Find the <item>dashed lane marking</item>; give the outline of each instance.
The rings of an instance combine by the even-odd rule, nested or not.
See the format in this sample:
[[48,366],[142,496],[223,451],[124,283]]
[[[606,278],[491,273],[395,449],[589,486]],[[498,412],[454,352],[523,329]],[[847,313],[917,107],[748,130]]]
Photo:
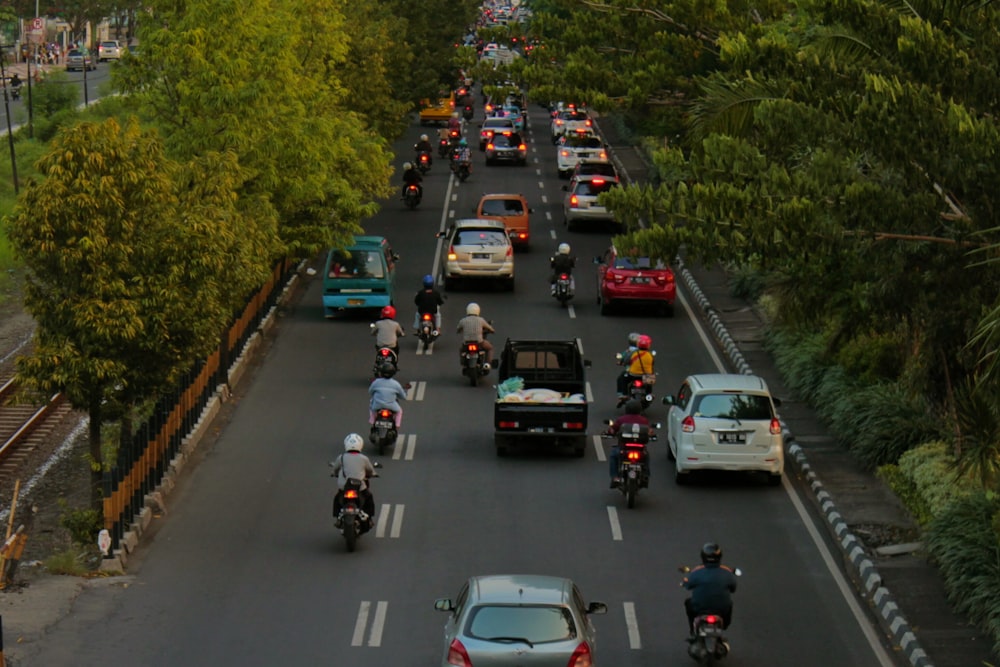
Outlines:
[[607,460],[605,454],[602,440],[602,436],[598,435],[593,435],[592,439],[596,457],[599,461],[604,462]]
[[630,648],[634,650],[642,649],[642,647],[635,610],[635,606],[633,602],[623,602],[625,618],[628,630],[629,644]]
[[607,506],[607,510],[613,539],[615,541],[622,541],[622,531],[616,508],[613,506]]

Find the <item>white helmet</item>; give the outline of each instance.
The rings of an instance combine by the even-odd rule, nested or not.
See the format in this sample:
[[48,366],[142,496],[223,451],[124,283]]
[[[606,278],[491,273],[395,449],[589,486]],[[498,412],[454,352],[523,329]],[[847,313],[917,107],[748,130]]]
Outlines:
[[478,304],[474,302],[470,302],[466,308],[466,314],[469,316],[480,316],[480,308]]
[[428,135],[424,134],[420,135],[420,141],[428,141]]
[[570,245],[567,243],[561,243],[558,247],[558,253],[562,255],[569,255],[571,251]]
[[345,452],[361,452],[364,445],[364,440],[358,433],[350,433],[344,440],[344,444]]
[[633,332],[628,335],[628,341],[629,345],[634,347],[638,346],[639,336],[642,335],[637,332]]
[[403,167],[404,171],[409,170],[414,166],[409,162],[405,162],[403,165]]

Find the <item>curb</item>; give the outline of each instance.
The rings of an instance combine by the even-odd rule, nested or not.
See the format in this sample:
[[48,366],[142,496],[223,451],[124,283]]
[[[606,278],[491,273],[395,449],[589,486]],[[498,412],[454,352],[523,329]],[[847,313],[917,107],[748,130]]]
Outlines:
[[[855,588],[878,613],[880,625],[906,657],[912,667],[934,667],[932,663],[920,645],[911,627],[897,605],[891,593],[882,583],[882,578],[874,564],[867,556],[859,541],[837,510],[833,499],[811,467],[802,448],[791,433],[786,431],[787,450],[811,488],[828,523],[838,541],[845,556],[853,568]],[[680,258],[676,258],[679,272],[687,288],[708,320],[709,326],[731,362],[741,374],[754,374],[715,310]]]

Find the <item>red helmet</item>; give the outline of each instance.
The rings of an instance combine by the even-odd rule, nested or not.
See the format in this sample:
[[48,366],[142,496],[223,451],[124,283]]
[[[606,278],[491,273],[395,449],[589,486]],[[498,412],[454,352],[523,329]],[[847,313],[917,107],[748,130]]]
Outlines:
[[381,317],[384,319],[394,319],[396,314],[396,310],[393,306],[389,305],[384,307],[381,311]]
[[640,335],[637,342],[637,347],[642,350],[649,350],[651,347],[651,338],[647,335]]

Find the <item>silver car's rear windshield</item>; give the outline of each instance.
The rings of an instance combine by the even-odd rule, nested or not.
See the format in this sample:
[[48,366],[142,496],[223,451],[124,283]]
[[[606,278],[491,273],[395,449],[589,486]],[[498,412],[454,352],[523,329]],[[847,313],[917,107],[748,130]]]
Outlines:
[[745,420],[770,420],[772,416],[771,404],[767,396],[743,394],[705,394],[695,397],[692,414],[696,417]]
[[484,605],[472,610],[466,629],[466,635],[482,640],[493,640],[509,642],[516,639],[522,639],[534,644],[574,639],[577,635],[572,616],[568,609],[558,606],[524,606]]

